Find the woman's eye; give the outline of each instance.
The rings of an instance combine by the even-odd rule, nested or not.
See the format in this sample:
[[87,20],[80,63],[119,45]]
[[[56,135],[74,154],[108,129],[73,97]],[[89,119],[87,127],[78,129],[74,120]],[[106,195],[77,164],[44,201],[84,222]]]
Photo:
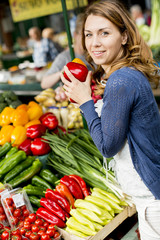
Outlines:
[[91,35],[92,34],[89,33],[85,34],[85,37],[90,37]]
[[105,36],[109,34],[108,32],[102,32],[102,35]]

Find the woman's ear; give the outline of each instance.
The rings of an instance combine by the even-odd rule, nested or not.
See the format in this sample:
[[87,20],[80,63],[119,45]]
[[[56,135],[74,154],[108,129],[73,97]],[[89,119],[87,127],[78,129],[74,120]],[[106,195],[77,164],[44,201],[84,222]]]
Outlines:
[[128,37],[127,34],[127,30],[125,30],[122,34],[122,45],[125,45],[127,42]]

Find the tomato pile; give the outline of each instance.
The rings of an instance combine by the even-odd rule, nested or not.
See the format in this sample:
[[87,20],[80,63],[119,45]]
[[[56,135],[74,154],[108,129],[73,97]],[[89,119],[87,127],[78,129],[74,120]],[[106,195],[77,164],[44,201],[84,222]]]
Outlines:
[[59,232],[55,229],[55,225],[54,224],[50,224],[37,216],[35,213],[32,213],[25,217],[24,221],[19,221],[18,226],[18,227],[12,230],[11,229],[10,227],[6,227],[1,224],[0,225],[0,239],[3,240],[27,240],[27,239],[34,240],[60,240],[60,236]]
[[7,209],[8,214],[9,218],[9,222],[13,225],[12,226],[18,227],[16,226],[20,223],[18,222],[24,221],[25,218],[29,216],[30,212],[29,211],[26,207],[26,205],[24,205],[18,208],[16,208],[15,203],[14,203],[12,198],[10,197],[9,197],[5,199],[5,209]]

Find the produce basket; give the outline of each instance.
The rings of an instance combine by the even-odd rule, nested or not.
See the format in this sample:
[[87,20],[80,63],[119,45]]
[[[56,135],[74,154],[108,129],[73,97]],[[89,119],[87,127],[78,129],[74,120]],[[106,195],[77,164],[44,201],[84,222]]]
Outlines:
[[134,205],[133,207],[128,206],[124,208],[124,210],[115,217],[114,218],[113,220],[102,228],[96,235],[84,238],[81,238],[77,236],[69,234],[69,233],[62,229],[58,228],[58,231],[61,233],[64,240],[101,240],[108,236],[111,232],[117,228],[123,221],[129,217],[130,217],[136,213],[136,209]]

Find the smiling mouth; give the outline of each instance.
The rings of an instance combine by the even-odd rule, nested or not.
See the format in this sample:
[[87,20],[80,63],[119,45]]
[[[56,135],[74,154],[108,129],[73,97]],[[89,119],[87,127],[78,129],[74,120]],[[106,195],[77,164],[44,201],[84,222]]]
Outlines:
[[93,52],[94,56],[100,56],[106,51],[93,51],[92,54]]

